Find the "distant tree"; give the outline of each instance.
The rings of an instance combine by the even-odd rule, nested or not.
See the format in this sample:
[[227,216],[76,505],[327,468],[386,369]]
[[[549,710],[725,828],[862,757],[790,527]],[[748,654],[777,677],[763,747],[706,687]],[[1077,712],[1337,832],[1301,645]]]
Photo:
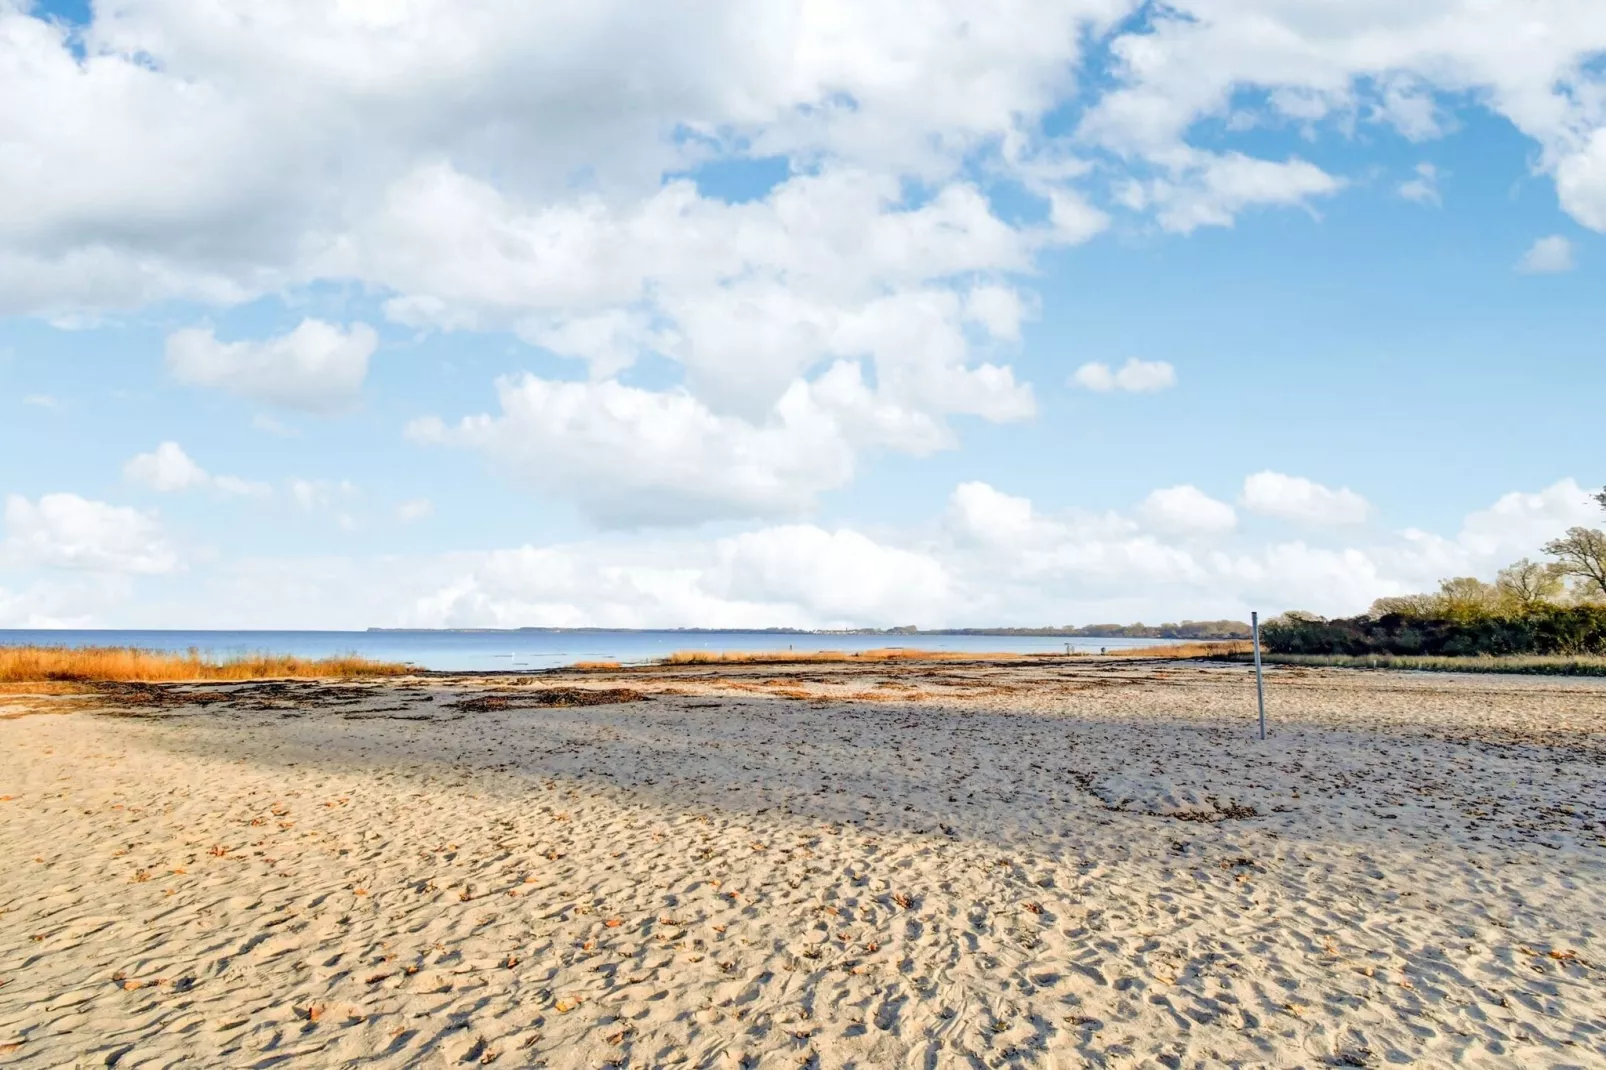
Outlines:
[[1287,624],[1298,624],[1325,623],[1326,618],[1316,613],[1300,610],[1288,610],[1273,620]]
[[1542,563],[1523,558],[1499,572],[1495,585],[1503,609],[1520,614],[1530,613],[1542,606],[1556,602],[1564,592],[1564,575],[1556,563]]
[[1407,595],[1384,597],[1374,601],[1369,611],[1370,618],[1377,619],[1392,615],[1422,619],[1434,618],[1442,615],[1442,605],[1438,594],[1411,594]]
[[1456,577],[1441,581],[1438,597],[1443,617],[1459,621],[1477,620],[1494,615],[1498,611],[1499,595],[1497,588],[1473,577]]
[[1580,527],[1569,528],[1564,537],[1552,541],[1544,547],[1545,552],[1557,558],[1557,565],[1560,572],[1577,580],[1586,595],[1591,598],[1606,597],[1606,532]]

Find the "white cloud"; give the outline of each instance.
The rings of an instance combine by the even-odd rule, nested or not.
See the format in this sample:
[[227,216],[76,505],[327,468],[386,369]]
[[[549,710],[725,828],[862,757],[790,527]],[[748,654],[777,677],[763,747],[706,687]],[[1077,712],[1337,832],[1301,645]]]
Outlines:
[[[762,526],[720,537],[600,538],[489,551],[407,556],[251,558],[204,565],[183,588],[135,600],[126,574],[49,572],[0,591],[0,623],[94,623],[106,626],[326,627],[406,626],[772,626],[1053,624],[1219,617],[1300,608],[1331,615],[1358,613],[1379,596],[1433,588],[1446,575],[1476,575],[1490,580],[1498,568],[1538,548],[1570,524],[1598,520],[1598,509],[1576,482],[1567,478],[1537,492],[1512,493],[1471,514],[1454,533],[1314,530],[1295,540],[1260,543],[1222,529],[1201,543],[1198,523],[1166,529],[1152,523],[1150,502],[1192,499],[1169,488],[1145,500],[1134,515],[1047,509],[978,481],[956,486],[941,523],[874,532],[805,524]],[[23,515],[1,552],[7,564],[152,571],[175,567],[152,516],[74,499],[81,506],[112,511],[99,526],[54,520],[43,538],[28,536],[44,522]],[[143,537],[115,551],[104,543],[143,525]],[[37,506],[8,504],[8,513],[44,511],[50,495]],[[80,534],[86,526],[102,533],[98,541]]]
[[764,529],[722,540],[718,548],[720,563],[716,594],[749,602],[780,601],[802,606],[818,619],[838,620],[879,619],[921,620],[947,611],[955,594],[945,568],[928,554],[882,545],[860,533],[848,530],[829,532],[808,524]]
[[[821,490],[842,485],[869,450],[925,453],[954,444],[955,415],[1014,421],[1032,414],[1032,393],[1005,362],[1036,302],[1021,286],[1050,250],[1088,240],[1112,225],[1105,194],[1167,232],[1228,225],[1256,207],[1313,208],[1346,188],[1321,139],[1382,126],[1416,141],[1453,129],[1458,109],[1489,108],[1524,132],[1566,211],[1584,225],[1606,231],[1606,7],[1569,0],[1429,0],[1408,4],[1308,5],[1279,0],[1010,0],[989,20],[959,0],[769,3],[547,5],[487,0],[469,16],[444,0],[403,4],[133,0],[100,5],[82,33],[0,0],[0,98],[34,102],[4,115],[0,137],[24,165],[0,168],[0,311],[72,318],[181,300],[223,304],[330,289],[373,295],[393,321],[436,331],[506,332],[584,363],[589,384],[548,383],[541,403],[572,416],[556,431],[537,429],[556,467],[544,473],[507,412],[441,435],[480,446],[537,485],[580,496],[594,514],[634,522],[796,514]],[[327,412],[357,397],[378,340],[369,327],[308,320],[282,338],[224,343],[204,327],[174,334],[168,359],[176,377],[271,404]],[[685,176],[704,162],[775,158],[786,177],[740,204],[711,195]],[[676,456],[644,465],[668,479],[636,510],[599,485],[629,486],[651,434],[668,434]],[[1230,145],[1237,131],[1292,127],[1312,145],[1299,156],[1255,157]],[[647,356],[671,367],[664,389],[620,385],[616,377]],[[1422,171],[1399,192],[1422,200],[1440,176]],[[1024,189],[1030,204],[994,207],[991,189]],[[1075,132],[1058,136],[1042,120],[1070,114]],[[1092,377],[1122,390],[1121,369]]]
[[981,325],[994,338],[1007,341],[1020,341],[1022,322],[1026,316],[1026,307],[1018,291],[1006,286],[989,284],[975,287],[966,295],[964,317]]
[[1398,194],[1405,199],[1422,205],[1438,206],[1442,203],[1438,185],[1440,174],[1432,163],[1422,162],[1415,167],[1415,177],[1400,184],[1397,188]]
[[1157,529],[1168,533],[1187,534],[1193,533],[1208,534],[1231,531],[1237,524],[1236,513],[1230,505],[1212,498],[1189,484],[1154,490],[1139,507],[1138,514],[1143,521]]
[[1031,395],[1004,367],[962,365],[955,348],[945,354],[941,338],[918,345],[922,317],[929,311],[940,321],[924,320],[941,337],[958,309],[956,300],[939,297],[910,309],[888,299],[842,327],[843,336],[873,350],[900,325],[911,351],[892,355],[878,369],[879,384],[872,390],[857,362],[839,360],[814,379],[795,378],[769,407],[754,414],[720,412],[686,389],[651,391],[608,380],[587,383],[553,381],[528,374],[497,383],[501,414],[468,416],[451,427],[435,416],[413,421],[407,432],[417,442],[474,446],[536,488],[573,498],[597,520],[612,526],[690,523],[716,518],[798,515],[809,507],[817,494],[851,479],[859,451],[879,447],[920,455],[950,444],[951,436],[941,418],[948,413],[970,413],[996,420],[1020,419],[1034,411]]
[[969,481],[959,485],[952,494],[949,505],[949,522],[962,536],[987,544],[1009,545],[1023,543],[1032,537],[1036,524],[1033,507],[1029,499],[1008,495],[983,482]]
[[[575,225],[578,243],[599,207],[616,219],[657,196],[664,177],[718,156],[786,157],[799,172],[846,169],[941,189],[976,164],[1015,179],[1046,203],[1055,240],[1084,240],[1109,222],[1089,200],[1089,170],[1070,150],[1101,149],[1170,230],[1225,224],[1254,204],[1301,205],[1333,192],[1341,181],[1308,162],[1202,150],[1188,140],[1199,123],[1294,125],[1309,137],[1358,123],[1385,124],[1411,140],[1435,138],[1454,125],[1447,108],[1484,106],[1533,138],[1565,208],[1586,225],[1606,229],[1606,135],[1597,55],[1606,47],[1606,13],[1576,0],[1430,0],[1404,5],[1300,5],[1281,0],[1184,0],[1140,7],[1135,0],[1012,0],[983,26],[960,0],[855,3],[711,3],[653,8],[605,2],[581,10],[490,0],[469,19],[443,0],[386,6],[248,3],[236,9],[166,0],[132,0],[103,8],[81,33],[12,2],[0,9],[0,98],[41,103],[8,118],[7,141],[29,165],[0,170],[0,297],[6,312],[128,308],[176,298],[229,303],[319,280],[354,280],[395,291],[403,308],[462,325],[474,322],[474,304],[404,281],[409,272],[524,303],[502,269],[528,259],[528,234],[515,225],[450,241],[458,215],[394,230],[397,192],[455,170],[495,196],[478,207],[509,221],[558,209]],[[1042,117],[1090,101],[1073,138],[1045,133]],[[685,264],[694,266],[709,249],[690,228],[679,235]],[[1084,43],[1108,44],[1113,70],[1085,63]],[[614,258],[628,267],[635,247],[624,244]],[[561,266],[573,241],[552,247]],[[483,282],[458,270],[477,261]],[[608,311],[575,306],[562,317]]]
[[23,397],[23,403],[30,406],[60,411],[63,407],[63,403],[57,398],[48,394],[28,394]]
[[1237,152],[1207,153],[1178,148],[1162,155],[1162,176],[1129,183],[1123,197],[1129,207],[1154,210],[1162,229],[1185,235],[1202,226],[1230,227],[1244,209],[1258,206],[1307,207],[1312,198],[1335,194],[1345,186],[1343,180],[1302,159],[1292,158],[1280,162],[1252,157]]
[[1536,493],[1514,492],[1504,495],[1487,509],[1474,512],[1467,517],[1458,541],[1480,557],[1520,557],[1572,526],[1598,524],[1601,509],[1590,493],[1569,477]]
[[1359,524],[1365,522],[1370,512],[1370,505],[1362,496],[1347,488],[1334,490],[1307,479],[1270,471],[1265,471],[1246,477],[1239,503],[1251,512],[1297,522],[1321,525]]
[[292,499],[301,510],[308,512],[332,509],[341,502],[355,496],[358,488],[349,480],[305,479],[297,477],[289,481],[289,489]]
[[[1581,224],[1598,232],[1606,232],[1606,127],[1597,127],[1579,144],[1559,153],[1556,165],[1556,183],[1558,195],[1562,208]],[[1594,89],[1599,92],[1598,82]]]
[[844,626],[866,620],[907,623],[946,612],[957,596],[944,567],[927,553],[883,544],[852,530],[829,531],[812,525],[786,525],[703,542],[667,541],[626,546],[579,543],[453,555],[430,566],[408,565],[414,592],[395,620],[406,625],[432,627],[486,625],[661,627],[693,619],[715,627]]
[[1112,370],[1107,364],[1100,362],[1086,363],[1077,368],[1070,379],[1073,385],[1098,392],[1120,391],[1141,393],[1156,392],[1175,386],[1177,381],[1174,366],[1164,361],[1151,362],[1134,359],[1129,360],[1118,369]]
[[0,556],[20,567],[38,566],[106,572],[154,574],[172,572],[179,566],[176,553],[167,542],[156,514],[86,499],[71,493],[43,494],[36,503],[20,495],[8,495],[5,508],[6,538],[0,545]]
[[1359,119],[1385,123],[1412,140],[1435,137],[1448,127],[1438,105],[1472,95],[1539,144],[1543,168],[1554,173],[1562,206],[1585,226],[1606,230],[1606,113],[1601,72],[1593,60],[1606,46],[1606,7],[1563,0],[1429,0],[1408,4],[1311,5],[1275,0],[1174,0],[1114,37],[1109,46],[1117,61],[1117,86],[1096,100],[1081,123],[1081,136],[1128,156],[1157,162],[1195,151],[1186,140],[1200,120],[1227,120],[1228,126],[1293,122],[1315,137],[1317,124],[1329,124],[1341,134]]
[[0,627],[35,629],[92,628],[105,626],[105,614],[127,604],[133,592],[130,578],[124,574],[80,571],[75,573],[56,572],[32,582],[20,589],[10,589],[0,585]]
[[408,434],[417,441],[454,443],[479,448],[535,486],[572,496],[600,520],[615,525],[690,522],[721,516],[794,514],[803,510],[818,491],[845,483],[853,471],[853,455],[837,417],[819,404],[809,386],[799,383],[777,406],[772,419],[760,424],[715,413],[688,392],[653,392],[608,381],[597,383],[556,382],[527,375],[498,384],[502,414],[467,417],[452,429],[432,418],[413,423]]
[[434,508],[430,500],[425,498],[420,498],[405,501],[398,505],[396,511],[397,518],[404,523],[412,523],[426,518],[433,514]]
[[159,492],[171,492],[198,489],[213,489],[226,494],[241,495],[265,495],[272,492],[268,484],[245,480],[235,476],[210,474],[190,458],[176,441],[164,441],[151,452],[137,455],[124,464],[124,475],[129,481]]
[[1517,270],[1524,273],[1535,274],[1565,273],[1575,267],[1573,244],[1565,237],[1558,234],[1537,239],[1517,264]]
[[376,331],[359,322],[346,329],[317,319],[305,319],[289,333],[257,342],[221,343],[209,328],[188,328],[169,335],[166,342],[166,361],[169,372],[182,383],[219,389],[260,402],[313,411],[330,411],[346,405],[358,395],[368,370],[369,360],[379,342]]

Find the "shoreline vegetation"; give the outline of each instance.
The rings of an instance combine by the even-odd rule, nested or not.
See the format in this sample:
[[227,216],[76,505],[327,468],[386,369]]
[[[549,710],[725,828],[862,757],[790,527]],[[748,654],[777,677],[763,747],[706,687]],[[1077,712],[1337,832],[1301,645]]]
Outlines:
[[[945,651],[898,647],[880,648],[862,651],[680,651],[631,668],[643,670],[679,665],[779,665],[799,663],[860,664],[916,662],[985,662],[1058,661],[1094,658],[1185,659],[1232,657],[1249,654],[1252,648],[1248,641],[1230,640],[1111,650],[1098,654],[1078,650],[1069,654],[1056,651],[1043,652]],[[581,671],[616,671],[627,667],[616,661],[578,662],[569,668]]]
[[1263,654],[1263,661],[1268,665],[1409,671],[1587,676],[1606,676],[1606,656],[1515,655],[1507,656],[1479,655],[1463,656]]
[[[1601,674],[1606,663],[1606,531],[1576,525],[1543,547],[1549,561],[1520,560],[1500,570],[1493,584],[1466,576],[1442,580],[1437,591],[1377,599],[1366,614],[1331,620],[1311,613],[1289,612],[1264,624],[1261,637],[1270,660],[1291,664],[1583,674]],[[1606,509],[1605,488],[1594,499]]]
[[372,633],[446,632],[469,634],[508,634],[531,633],[558,634],[619,633],[702,635],[739,633],[746,634],[817,636],[999,636],[1127,639],[1134,638],[1208,641],[1250,639],[1250,624],[1232,620],[1201,621],[1185,620],[1181,622],[1156,625],[1134,624],[1098,624],[1077,626],[945,628],[925,629],[912,625],[884,628],[807,629],[782,627],[729,629],[693,627],[644,629],[587,627],[560,628],[554,627],[411,629],[373,627],[366,629]]
[[0,683],[46,683],[241,681],[273,679],[345,679],[402,676],[418,671],[408,665],[376,661],[352,655],[317,659],[261,654],[218,660],[205,658],[197,649],[179,653],[122,647],[92,647],[20,646],[0,648]]

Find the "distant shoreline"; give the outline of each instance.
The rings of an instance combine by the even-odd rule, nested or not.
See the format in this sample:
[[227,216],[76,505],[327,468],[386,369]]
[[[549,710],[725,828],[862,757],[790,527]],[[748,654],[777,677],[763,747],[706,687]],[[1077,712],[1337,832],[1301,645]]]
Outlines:
[[[1062,637],[1071,638],[1209,640],[1250,639],[1250,627],[1245,623],[1238,629],[1190,629],[1185,622],[1181,625],[1090,626],[1079,628],[1038,628],[1016,627],[924,629],[912,628],[803,629],[799,628],[714,628],[696,627],[656,628],[567,627],[469,628],[408,628],[368,627],[368,633],[541,634],[762,634],[766,635],[915,637],[928,636]],[[1217,626],[1225,622],[1208,622]]]

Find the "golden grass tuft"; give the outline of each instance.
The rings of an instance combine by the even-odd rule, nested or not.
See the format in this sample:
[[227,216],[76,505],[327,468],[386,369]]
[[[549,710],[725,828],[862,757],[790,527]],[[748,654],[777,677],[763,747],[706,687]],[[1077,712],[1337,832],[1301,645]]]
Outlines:
[[[856,651],[785,651],[729,652],[679,651],[659,660],[659,665],[751,665],[797,663],[871,663],[935,661],[984,661],[1057,660],[1067,658],[1066,654],[1054,651],[1024,652],[980,652],[946,651],[895,647]],[[1231,656],[1250,652],[1253,648],[1248,641],[1230,640],[1186,643],[1107,651],[1106,657],[1167,658],[1181,659]],[[1072,658],[1097,656],[1079,650]]]
[[570,668],[580,671],[605,671],[618,670],[622,667],[619,661],[602,661],[585,661],[574,663]]
[[352,678],[405,675],[413,670],[407,665],[374,661],[352,655],[319,659],[260,654],[222,660],[207,659],[198,650],[176,653],[121,647],[89,647],[19,646],[0,648],[0,682],[137,682],[238,681],[281,678]]
[[801,662],[814,663],[832,663],[922,661],[1016,660],[1025,657],[1041,657],[1046,655],[997,652],[984,653],[928,650],[909,648],[881,648],[862,651],[787,651],[727,652],[687,651],[675,652],[660,660],[658,664],[675,665],[780,664]]
[[1179,659],[1218,657],[1253,654],[1253,643],[1247,640],[1226,640],[1222,641],[1191,642],[1145,647],[1108,650],[1102,657],[1119,657]]

